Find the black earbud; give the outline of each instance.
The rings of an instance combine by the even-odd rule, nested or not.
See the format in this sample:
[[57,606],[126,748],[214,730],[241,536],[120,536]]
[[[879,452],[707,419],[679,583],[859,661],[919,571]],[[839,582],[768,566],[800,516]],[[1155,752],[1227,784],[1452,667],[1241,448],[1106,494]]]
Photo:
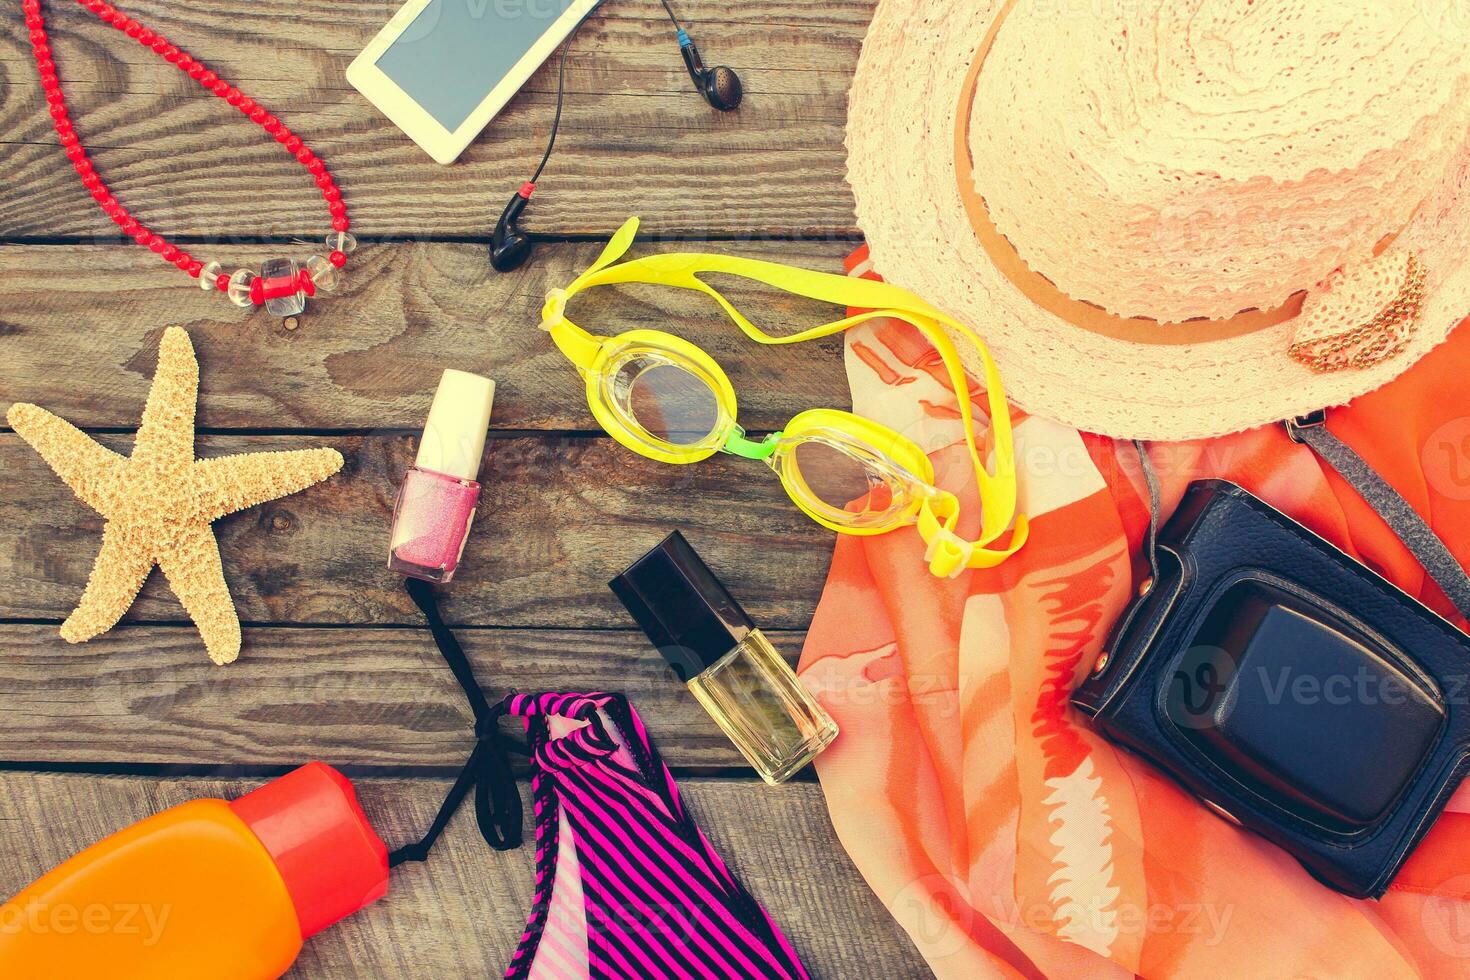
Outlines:
[[705,67],[697,47],[682,27],[677,31],[681,52],[688,71],[697,89],[711,106],[720,111],[731,111],[739,107],[743,94],[743,87],[739,76],[731,69],[725,66]]
[[[531,179],[523,184],[510,200],[495,227],[489,248],[490,263],[495,271],[508,272],[517,269],[530,258],[534,242],[515,225],[524,210],[553,150],[559,128],[565,90],[565,66],[572,41],[586,17],[573,28],[562,46],[558,70],[556,109],[544,153]],[[680,24],[667,0],[663,4],[675,26],[682,56],[689,74],[699,92],[712,107],[722,112],[738,108],[743,96],[743,87],[739,75],[726,66],[706,67],[695,44]]]
[[535,185],[527,181],[509,201],[493,232],[489,250],[491,266],[498,272],[509,272],[518,268],[532,255],[533,241],[516,227],[516,223],[527,204]]

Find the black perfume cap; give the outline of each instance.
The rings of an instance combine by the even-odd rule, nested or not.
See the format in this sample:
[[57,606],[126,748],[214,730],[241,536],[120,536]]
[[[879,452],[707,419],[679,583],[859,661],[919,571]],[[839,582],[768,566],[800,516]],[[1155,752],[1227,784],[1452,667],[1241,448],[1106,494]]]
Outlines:
[[684,683],[727,655],[756,626],[744,611],[677,529],[608,584]]

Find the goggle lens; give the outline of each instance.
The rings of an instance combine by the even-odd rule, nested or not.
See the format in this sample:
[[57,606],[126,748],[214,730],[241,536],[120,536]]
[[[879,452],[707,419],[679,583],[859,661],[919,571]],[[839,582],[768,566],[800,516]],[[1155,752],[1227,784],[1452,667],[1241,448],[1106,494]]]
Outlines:
[[838,440],[823,438],[807,438],[796,442],[788,452],[785,475],[789,486],[831,522],[856,528],[888,525],[896,512],[903,509],[908,500],[909,489],[901,478],[862,449]]
[[653,441],[680,448],[696,446],[713,440],[724,422],[718,396],[708,381],[688,365],[659,353],[645,350],[623,358],[607,376],[606,397],[613,409]]

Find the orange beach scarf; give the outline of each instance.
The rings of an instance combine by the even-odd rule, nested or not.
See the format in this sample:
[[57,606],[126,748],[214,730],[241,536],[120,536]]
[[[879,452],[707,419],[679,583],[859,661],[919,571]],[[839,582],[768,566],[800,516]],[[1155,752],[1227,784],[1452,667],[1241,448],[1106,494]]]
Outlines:
[[[802,676],[839,722],[843,735],[817,762],[832,819],[853,860],[941,978],[1023,977],[1470,977],[1470,789],[1461,789],[1387,897],[1378,902],[1347,899],[1318,883],[1281,850],[1225,822],[1152,768],[1103,741],[1069,705],[1068,694],[1090,669],[1103,636],[1142,578],[1140,546],[1149,510],[1133,446],[1018,414],[1015,437],[1024,511],[1032,516],[1031,543],[1004,565],[947,581],[930,576],[913,529],[870,538],[841,537],[802,659]],[[1470,330],[1462,329],[1397,382],[1331,414],[1329,423],[1425,515],[1461,561],[1470,565]],[[1373,510],[1308,450],[1270,427],[1214,440],[1149,447],[1163,484],[1166,517],[1192,480],[1217,476],[1243,485],[1449,617],[1455,611]],[[848,334],[847,363],[856,411],[896,427],[932,453],[941,486],[970,495],[964,512],[973,521],[979,512],[954,400],[935,352],[907,325],[877,321]],[[866,274],[863,248],[848,263],[853,274]]]

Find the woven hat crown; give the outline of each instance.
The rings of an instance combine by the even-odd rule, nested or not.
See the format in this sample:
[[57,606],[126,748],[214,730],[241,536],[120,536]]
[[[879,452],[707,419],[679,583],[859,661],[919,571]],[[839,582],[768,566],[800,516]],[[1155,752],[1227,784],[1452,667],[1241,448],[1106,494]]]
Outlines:
[[1368,5],[1329,0],[1018,0],[1004,9],[969,93],[968,142],[974,187],[994,223],[1028,266],[1071,297],[1120,316],[1172,321],[1230,317],[1246,309],[1272,309],[1352,262],[1367,258],[1384,239],[1405,227],[1454,166],[1470,129],[1470,65],[1461,31],[1447,29],[1445,5],[1431,0],[1378,0]]

